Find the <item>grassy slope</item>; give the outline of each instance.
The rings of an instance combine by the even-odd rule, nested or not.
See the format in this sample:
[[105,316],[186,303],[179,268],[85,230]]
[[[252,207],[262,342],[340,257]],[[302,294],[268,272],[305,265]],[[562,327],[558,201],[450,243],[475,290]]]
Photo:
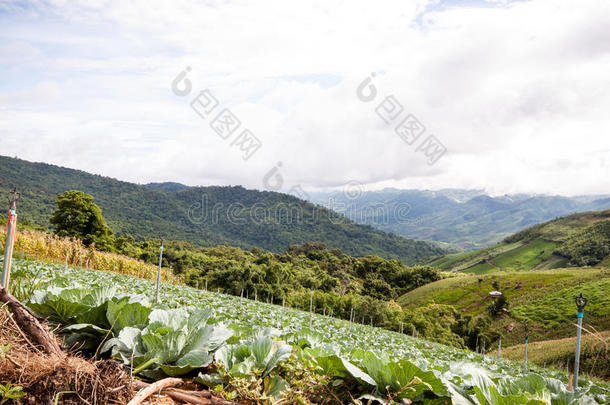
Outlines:
[[610,329],[610,269],[586,268],[588,269],[560,269],[514,272],[501,272],[482,276],[474,275],[466,275],[442,280],[423,286],[408,293],[399,298],[398,303],[404,306],[413,308],[432,302],[454,305],[461,313],[476,315],[483,314],[490,299],[487,294],[493,290],[492,283],[496,279],[500,284],[501,289],[510,302],[511,314],[495,321],[496,328],[502,328],[512,323],[516,329],[511,333],[507,333],[505,338],[507,344],[516,344],[522,339],[525,321],[529,324],[532,340],[543,340],[570,336],[574,329],[572,322],[575,318],[574,296],[581,291],[591,298],[587,310],[586,322],[593,325],[598,330]]
[[[492,281],[498,280],[502,290],[511,303],[512,307],[528,303],[533,299],[542,297],[561,288],[586,282],[598,281],[599,278],[610,277],[610,270],[602,269],[589,269],[585,271],[578,269],[554,269],[548,270],[498,273],[481,277],[474,275],[467,275],[444,279],[425,285],[407,293],[399,298],[398,303],[404,306],[417,306],[432,302],[449,304],[453,305],[459,310],[464,310],[472,306],[473,310],[467,312],[481,313],[488,300],[488,293],[493,290]],[[473,303],[479,304],[473,307]]]
[[[593,224],[610,221],[610,210],[595,212],[591,212],[575,214],[529,228],[507,238],[503,242],[491,247],[472,252],[462,253],[436,258],[429,263],[446,271],[459,271],[475,274],[486,274],[498,271],[542,269],[550,269],[569,266],[569,260],[554,253],[555,250],[559,248],[572,237],[585,230]],[[607,266],[610,261],[610,254],[601,264]]]
[[547,293],[541,298],[515,308],[511,313],[515,318],[524,321],[528,320],[542,324],[545,329],[555,329],[573,321],[576,308],[572,298],[577,296],[581,293],[589,300],[585,309],[587,314],[587,321],[597,320],[608,323],[607,317],[610,315],[610,275],[606,272],[605,276],[600,275],[601,279],[597,279],[575,285],[553,292]]
[[[413,308],[433,302],[453,305],[462,313],[476,316],[485,314],[486,307],[490,301],[488,294],[494,289],[492,282],[497,281],[510,304],[510,314],[493,321],[493,328],[503,332],[503,345],[516,345],[503,350],[503,356],[515,360],[522,360],[524,348],[522,344],[527,324],[530,338],[530,359],[534,364],[564,368],[568,357],[573,361],[576,309],[573,299],[581,292],[589,299],[585,312],[584,326],[591,331],[602,331],[599,339],[587,333],[582,354],[582,370],[609,378],[610,372],[610,355],[608,337],[610,333],[610,254],[594,267],[565,268],[570,260],[552,253],[576,236],[586,238],[592,226],[606,223],[610,217],[610,211],[575,214],[527,229],[505,239],[503,243],[478,251],[445,256],[436,259],[431,263],[444,270],[453,272],[456,276],[423,286],[404,295],[398,301],[400,305]],[[507,332],[510,325],[512,332]]]

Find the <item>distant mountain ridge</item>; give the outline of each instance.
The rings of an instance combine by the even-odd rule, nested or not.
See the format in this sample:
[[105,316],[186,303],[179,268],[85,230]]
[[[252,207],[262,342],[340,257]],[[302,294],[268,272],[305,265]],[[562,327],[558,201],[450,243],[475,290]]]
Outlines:
[[310,200],[335,210],[360,223],[367,224],[379,229],[416,239],[445,242],[466,250],[473,250],[492,245],[499,242],[506,237],[522,229],[559,217],[579,212],[604,210],[610,208],[610,196],[604,195],[570,197],[520,194],[491,197],[481,190],[444,189],[440,191],[384,189],[385,190],[364,192],[356,196],[341,192],[311,193]]
[[188,189],[190,186],[175,182],[161,182],[159,183],[149,183],[144,185],[147,186],[147,187],[162,191],[174,192],[181,191],[185,189]]
[[443,250],[433,244],[386,233],[365,225],[358,224],[324,208],[286,194],[248,190],[242,187],[190,187],[177,183],[157,183],[139,185],[80,171],[42,163],[34,163],[14,158],[0,156],[0,196],[6,196],[12,187],[17,187],[23,194],[18,210],[20,220],[48,227],[48,219],[55,208],[56,194],[73,189],[91,194],[102,209],[109,226],[117,234],[130,234],[142,239],[157,237],[191,242],[200,246],[230,245],[246,249],[257,247],[277,253],[283,252],[288,246],[313,241],[323,242],[329,249],[337,248],[354,257],[374,254],[387,259],[399,259],[408,264],[439,254]]

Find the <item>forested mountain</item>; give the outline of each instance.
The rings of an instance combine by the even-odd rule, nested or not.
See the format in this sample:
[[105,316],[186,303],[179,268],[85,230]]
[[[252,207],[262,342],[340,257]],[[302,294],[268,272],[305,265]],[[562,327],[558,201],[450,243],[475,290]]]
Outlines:
[[173,192],[180,191],[188,188],[190,187],[183,184],[175,182],[163,182],[161,183],[150,183],[146,184],[146,186],[157,190]]
[[578,212],[608,209],[610,205],[610,196],[591,196],[569,197],[520,194],[492,197],[479,190],[468,190],[450,189],[437,191],[384,189],[385,190],[365,192],[356,196],[341,192],[323,193],[312,193],[310,200],[345,214],[349,218],[357,222],[370,225],[382,230],[417,239],[445,242],[456,245],[465,250],[472,250],[492,245],[506,237],[524,228],[556,218]]
[[399,259],[408,264],[441,253],[441,249],[431,244],[394,235],[351,221],[332,211],[285,194],[250,190],[240,187],[188,187],[175,183],[161,183],[146,185],[138,185],[80,171],[42,163],[33,163],[18,159],[0,156],[0,195],[6,196],[10,189],[16,186],[23,195],[19,205],[20,220],[45,227],[49,226],[49,218],[54,209],[57,194],[72,189],[84,191],[94,197],[110,227],[117,235],[130,234],[140,239],[156,237],[187,241],[202,246],[230,245],[248,249],[257,247],[279,253],[290,245],[313,241],[323,242],[328,248],[338,248],[347,254],[357,256],[375,254],[388,259]]

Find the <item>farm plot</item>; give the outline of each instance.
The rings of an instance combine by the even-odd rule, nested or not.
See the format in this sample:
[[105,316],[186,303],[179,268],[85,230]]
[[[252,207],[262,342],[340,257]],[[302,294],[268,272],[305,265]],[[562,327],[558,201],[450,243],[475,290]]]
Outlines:
[[307,312],[199,290],[179,285],[163,285],[160,304],[151,303],[155,288],[151,281],[116,274],[17,261],[14,276],[14,291],[36,313],[62,325],[67,344],[113,357],[125,363],[135,374],[152,379],[173,376],[191,377],[230,398],[267,403],[282,401],[289,403],[347,403],[357,398],[385,403],[548,404],[608,403],[610,390],[607,384],[582,379],[581,387],[572,393],[567,391],[565,374],[536,368],[525,376],[521,371],[521,365],[413,338],[397,333],[315,314],[311,318]]

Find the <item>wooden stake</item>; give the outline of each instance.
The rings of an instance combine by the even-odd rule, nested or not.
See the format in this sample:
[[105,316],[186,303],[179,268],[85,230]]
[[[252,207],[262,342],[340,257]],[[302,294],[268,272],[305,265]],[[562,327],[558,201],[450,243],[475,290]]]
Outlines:
[[497,356],[498,361],[501,357],[501,348],[502,340],[501,336],[500,336],[498,344],[497,355]]
[[309,324],[309,328],[313,327],[312,326],[312,324],[313,312],[312,314],[313,308],[313,287],[310,292],[310,311]]
[[350,311],[349,323],[350,329],[351,327],[353,316],[353,306],[352,304]]
[[523,373],[526,374],[528,371],[527,361],[528,357],[528,333],[526,332],[525,342],[524,355]]
[[159,257],[159,262],[156,280],[155,291],[155,303],[158,303],[159,297],[159,290],[160,280],[161,270],[163,251],[163,239],[161,239],[161,243]]

